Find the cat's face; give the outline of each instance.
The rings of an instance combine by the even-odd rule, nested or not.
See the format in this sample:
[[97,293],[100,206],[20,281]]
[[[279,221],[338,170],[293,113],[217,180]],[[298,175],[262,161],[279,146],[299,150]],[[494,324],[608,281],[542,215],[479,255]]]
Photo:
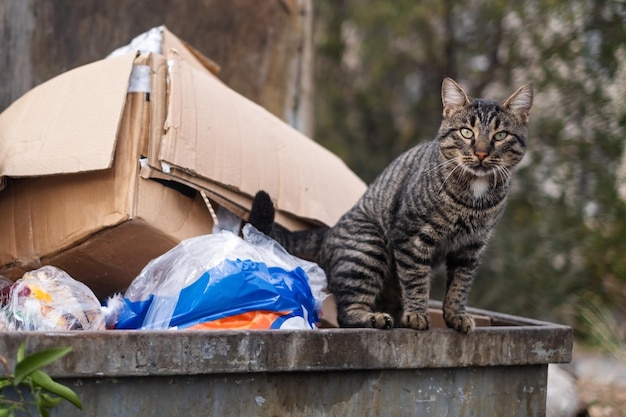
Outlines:
[[526,85],[520,88],[501,104],[488,99],[470,99],[460,87],[453,80],[446,78],[442,84],[443,119],[439,134],[440,148],[444,157],[463,172],[474,177],[483,177],[487,175],[509,176],[511,171],[523,158],[526,147],[528,116],[532,103],[533,95],[532,86]]

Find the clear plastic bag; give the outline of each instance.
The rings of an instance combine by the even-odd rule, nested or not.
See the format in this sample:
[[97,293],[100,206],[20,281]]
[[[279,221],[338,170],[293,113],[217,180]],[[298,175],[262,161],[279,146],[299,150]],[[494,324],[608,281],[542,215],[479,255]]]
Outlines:
[[36,270],[25,273],[23,277],[13,283],[4,286],[0,291],[0,330],[105,330],[105,322],[99,301],[90,289],[84,284],[75,280],[62,270],[53,266],[45,266]]
[[[259,232],[248,223],[243,229],[244,239],[226,231],[189,239],[182,242],[170,251],[150,262],[131,284],[123,298],[113,297],[108,301],[109,321],[116,328],[164,329],[175,328],[209,329],[228,328],[315,328],[325,295],[326,277],[322,269],[316,264],[299,259],[287,253],[278,243]],[[263,324],[253,323],[260,320]]]

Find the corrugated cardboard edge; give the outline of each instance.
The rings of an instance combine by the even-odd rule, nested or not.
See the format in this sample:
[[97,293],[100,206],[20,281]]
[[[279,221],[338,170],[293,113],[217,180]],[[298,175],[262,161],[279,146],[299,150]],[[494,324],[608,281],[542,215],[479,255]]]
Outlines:
[[[182,172],[177,172],[175,176],[166,174],[159,170],[146,166],[141,169],[140,174],[143,178],[161,179],[166,180],[175,181],[200,191],[206,192],[209,198],[243,219],[247,219],[252,202],[253,196],[243,194],[237,190],[232,190],[220,184],[207,180]],[[291,230],[302,230],[317,226],[321,226],[325,224],[314,218],[302,218],[285,211],[277,210],[276,215],[276,222],[285,227]]]
[[166,56],[168,51],[175,50],[181,55],[181,57],[190,63],[195,67],[199,69],[208,69],[213,75],[218,75],[222,68],[214,61],[204,55],[190,44],[174,35],[166,26],[162,26],[162,32],[163,36],[162,45],[163,55]]

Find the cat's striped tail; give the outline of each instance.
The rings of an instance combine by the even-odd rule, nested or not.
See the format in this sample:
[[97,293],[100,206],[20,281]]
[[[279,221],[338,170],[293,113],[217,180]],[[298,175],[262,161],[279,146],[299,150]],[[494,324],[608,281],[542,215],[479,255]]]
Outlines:
[[270,236],[273,228],[275,215],[275,208],[268,193],[262,190],[260,190],[254,197],[248,221],[251,224],[260,231],[266,235]]
[[319,262],[319,256],[329,228],[323,227],[308,230],[291,232],[274,223],[275,215],[275,207],[268,193],[264,191],[258,191],[253,200],[248,222],[265,234],[271,237],[281,244],[289,253],[298,257],[314,262]]

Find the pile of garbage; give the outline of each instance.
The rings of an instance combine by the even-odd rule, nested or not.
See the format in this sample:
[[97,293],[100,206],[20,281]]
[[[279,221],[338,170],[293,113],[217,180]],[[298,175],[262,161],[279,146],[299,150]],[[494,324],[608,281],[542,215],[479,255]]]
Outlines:
[[171,250],[151,261],[133,281],[124,294],[116,294],[108,298],[102,305],[89,287],[71,277],[61,269],[49,265],[27,273],[15,283],[5,278],[0,280],[0,330],[19,330],[26,331],[132,329],[164,330],[169,329],[209,330],[214,329],[315,329],[319,323],[322,302],[325,297],[326,276],[319,266],[290,255],[276,242],[247,224],[243,229],[243,238],[226,230],[185,240]]

